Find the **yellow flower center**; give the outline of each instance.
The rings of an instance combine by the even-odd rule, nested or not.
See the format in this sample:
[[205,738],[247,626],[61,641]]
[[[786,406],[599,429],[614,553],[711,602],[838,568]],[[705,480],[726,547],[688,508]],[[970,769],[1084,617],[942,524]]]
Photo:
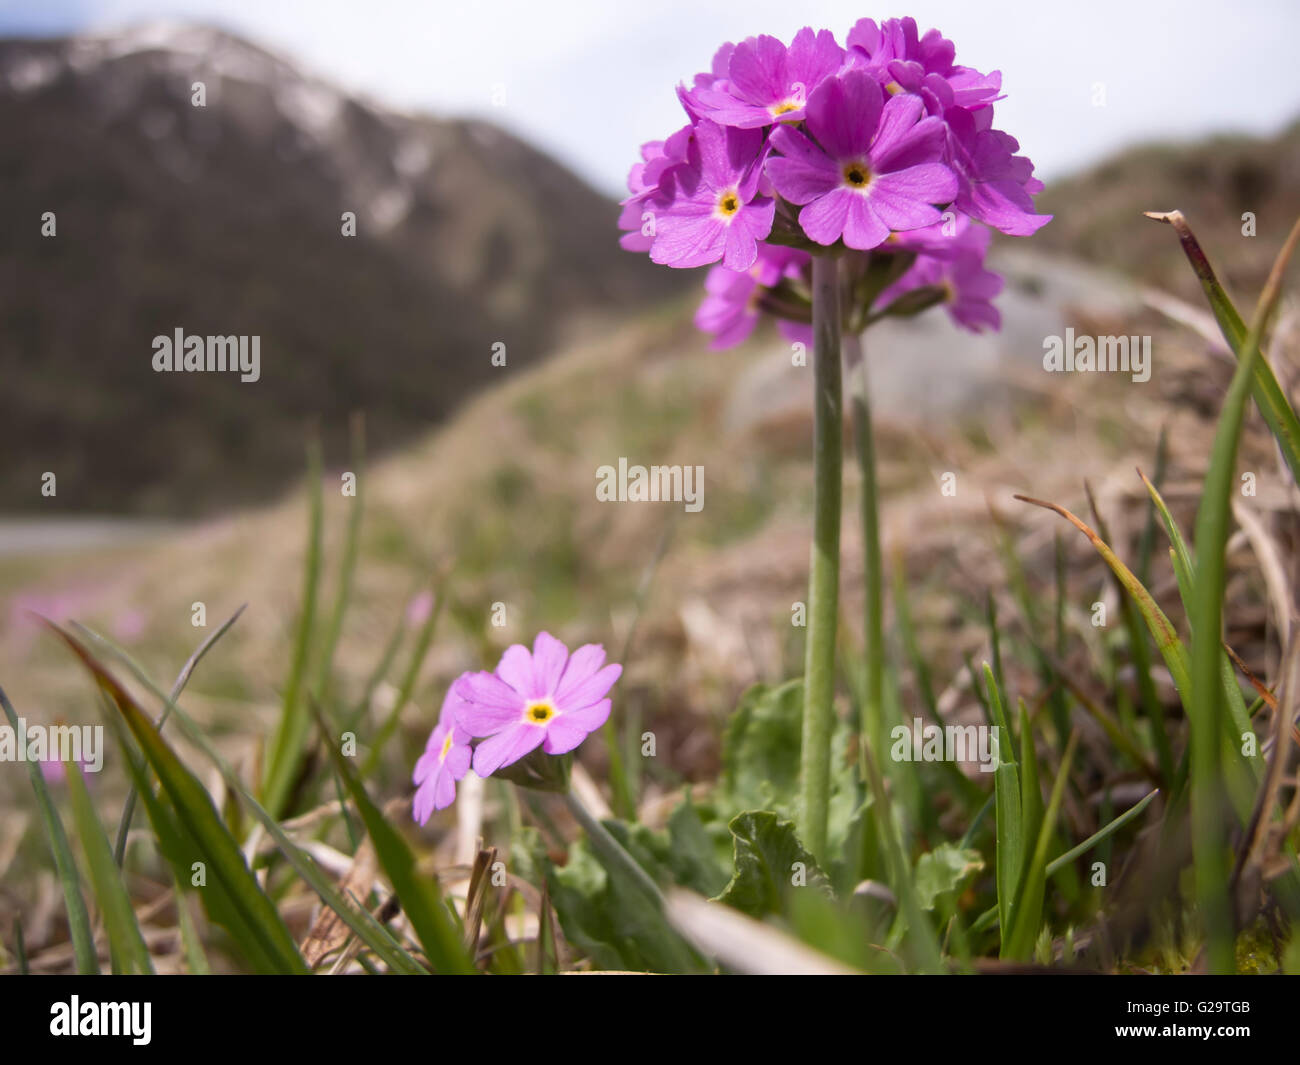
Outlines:
[[549,701],[540,701],[529,704],[524,713],[525,722],[533,724],[544,724],[556,715],[556,711]]
[[895,81],[890,81],[885,87],[886,91],[892,96],[904,92],[904,88]]
[[729,190],[719,197],[717,208],[718,213],[724,220],[728,220],[739,211],[741,204],[738,194],[735,190]]
[[862,163],[851,163],[844,166],[843,173],[845,181],[849,186],[858,189],[864,189],[869,183],[871,176],[869,169]]
[[445,761],[446,758],[452,746],[452,734],[450,730],[444,740],[440,754],[440,761]]
[[799,109],[803,105],[789,99],[769,109],[774,117],[776,117]]

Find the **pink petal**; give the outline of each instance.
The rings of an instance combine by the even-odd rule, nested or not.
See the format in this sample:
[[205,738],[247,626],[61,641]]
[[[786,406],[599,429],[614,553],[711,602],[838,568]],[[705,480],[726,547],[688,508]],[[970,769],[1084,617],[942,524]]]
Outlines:
[[782,125],[772,134],[771,144],[782,155],[769,158],[766,164],[766,173],[778,192],[793,204],[807,204],[838,187],[841,181],[840,168],[803,134]]
[[578,648],[570,657],[562,678],[554,693],[557,702],[564,704],[570,702],[569,693],[581,683],[589,678],[601,668],[605,661],[606,654],[602,644],[587,644]]
[[465,674],[457,684],[458,691],[465,701],[458,705],[455,712],[457,725],[471,736],[478,737],[491,735],[520,718],[527,700],[491,673]]
[[566,691],[564,700],[555,708],[562,714],[571,712],[571,708],[580,708],[585,707],[602,699],[621,674],[622,666],[618,664],[610,664]]
[[470,767],[472,752],[470,745],[452,746],[443,765],[443,770],[455,780],[461,780]]
[[775,37],[764,35],[744,41],[736,49],[729,62],[729,78],[737,96],[751,102],[765,105],[775,102],[784,89],[785,46]]
[[455,784],[450,774],[442,770],[436,777],[434,783],[436,789],[433,804],[435,809],[441,810],[451,805],[455,798]]
[[668,217],[662,220],[650,257],[654,262],[679,268],[691,268],[715,263],[722,257],[726,236],[726,226],[714,217],[710,214],[704,218],[692,219]]
[[542,698],[553,694],[564,672],[569,655],[566,645],[543,630],[535,638],[533,657],[533,665],[535,676],[535,688],[529,694],[537,698]]
[[940,220],[942,216],[935,207],[902,197],[895,197],[882,190],[873,190],[870,203],[872,210],[882,223],[892,230],[903,232],[931,225]]
[[540,745],[545,737],[545,729],[536,725],[521,722],[501,731],[480,743],[473,755],[473,770],[481,777],[489,776],[498,769],[519,760]]
[[435,796],[435,778],[431,778],[418,788],[413,799],[413,816],[416,822],[421,825],[426,824],[434,808]]
[[813,240],[824,245],[832,245],[843,233],[854,200],[859,194],[847,189],[836,189],[810,203],[800,212],[799,222],[805,233]]
[[852,200],[843,233],[845,245],[858,250],[869,250],[879,246],[889,237],[890,228],[873,212],[874,202],[859,193],[850,193]]
[[883,104],[883,91],[873,76],[865,71],[854,69],[842,75],[826,79],[809,97],[806,109],[808,129],[829,156],[839,162],[865,155],[879,122]]
[[[929,205],[948,203],[957,191],[956,176],[944,164],[928,163],[891,173],[877,175],[872,180],[869,192],[873,205],[880,203],[878,213],[895,229],[916,229],[938,222],[942,216]],[[908,221],[897,224],[886,217],[886,211],[899,215]]]
[[426,750],[415,763],[412,782],[417,785],[421,785],[438,766],[437,752]]
[[548,723],[544,750],[549,754],[562,754],[574,749],[591,733],[602,726],[608,718],[611,710],[611,700],[605,699],[598,703],[578,711],[561,714]]
[[516,644],[507,648],[497,666],[495,672],[497,676],[520,695],[527,697],[535,697],[535,672],[531,654],[525,646]]
[[[918,122],[925,107],[920,97],[909,93],[891,97],[884,105],[875,139],[871,147],[872,169],[894,169],[885,165],[890,156],[900,148],[900,144]],[[936,150],[926,161],[937,159],[937,144]],[[940,136],[942,134],[942,119],[937,124]]]

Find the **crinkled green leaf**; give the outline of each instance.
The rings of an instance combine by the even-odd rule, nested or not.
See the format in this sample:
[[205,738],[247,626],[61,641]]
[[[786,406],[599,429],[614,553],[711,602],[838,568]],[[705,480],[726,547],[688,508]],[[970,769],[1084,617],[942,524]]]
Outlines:
[[932,911],[939,900],[947,896],[956,897],[962,892],[971,879],[984,868],[983,858],[977,850],[966,848],[950,843],[943,843],[932,850],[922,855],[916,864],[915,879],[915,888],[919,905],[926,911]]
[[[803,681],[799,678],[777,685],[755,684],[744,693],[727,726],[723,744],[723,769],[715,800],[727,816],[758,809],[771,810],[790,820],[797,820],[802,733]],[[847,723],[837,718],[832,739],[832,759],[827,833],[829,854],[836,854],[842,848],[863,796],[850,750],[851,734]]]
[[788,892],[798,890],[816,890],[831,894],[830,882],[815,860],[798,839],[794,824],[772,811],[748,811],[735,816],[728,826],[734,837],[734,870],[731,880],[716,899],[754,917],[784,913]]

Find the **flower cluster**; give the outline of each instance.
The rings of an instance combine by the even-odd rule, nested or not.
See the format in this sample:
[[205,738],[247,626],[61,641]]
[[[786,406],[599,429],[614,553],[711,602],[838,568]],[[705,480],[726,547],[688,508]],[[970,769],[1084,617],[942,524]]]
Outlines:
[[665,140],[646,143],[629,177],[620,223],[624,248],[648,253],[655,262],[681,268],[714,265],[696,322],[722,348],[744,340],[764,312],[784,322],[787,337],[804,338],[810,316],[806,276],[811,254],[832,248],[847,261],[853,299],[845,309],[847,327],[860,328],[885,314],[909,314],[942,301],[958,324],[973,330],[1000,323],[992,302],[1002,279],[982,267],[992,228],[1011,235],[1030,235],[1051,218],[1034,213],[1032,198],[1042,187],[1014,138],[993,127],[993,104],[1001,98],[1001,77],[956,64],[954,45],[934,29],[920,36],[914,19],[861,20],[840,45],[831,32],[802,28],[788,46],[768,35],[721,46],[709,70],[677,90],[689,122]]
[[455,785],[471,767],[483,778],[515,764],[540,747],[548,756],[569,753],[608,719],[612,705],[607,693],[623,671],[619,664],[606,664],[603,646],[588,643],[570,654],[564,643],[544,631],[538,634],[531,652],[521,644],[508,647],[494,672],[470,672],[461,675],[448,689],[438,721],[414,770],[413,781],[417,786],[413,809],[416,821],[423,825],[435,810],[447,808],[455,799]]

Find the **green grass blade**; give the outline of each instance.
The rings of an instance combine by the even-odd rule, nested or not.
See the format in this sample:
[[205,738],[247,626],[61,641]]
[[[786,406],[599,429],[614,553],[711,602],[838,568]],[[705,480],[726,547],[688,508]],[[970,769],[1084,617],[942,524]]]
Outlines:
[[1049,862],[1045,873],[1049,877],[1095,846],[1103,842],[1125,825],[1141,814],[1159,793],[1159,789],[1154,789],[1131,807],[1081,843]]
[[[218,640],[233,626],[248,604],[243,604],[225,622],[206,638],[186,662],[178,676],[157,722],[157,727],[160,733],[175,703],[184,689],[197,665]],[[127,795],[120,821],[114,853],[115,862],[120,867],[123,863],[126,845],[137,799],[137,790],[132,786]],[[102,640],[82,626],[76,627]]]
[[375,736],[361,770],[362,777],[370,776],[378,765],[384,749],[396,730],[402,713],[414,692],[421,670],[430,648],[445,601],[443,581],[435,576],[433,590],[434,602],[419,632],[406,670],[400,683],[394,703],[387,717],[376,731]]
[[305,563],[303,599],[277,730],[270,744],[262,792],[264,805],[274,817],[283,814],[301,764],[310,730],[310,711],[303,697],[302,687],[311,648],[321,573],[322,511],[322,487],[320,444],[313,440],[308,449],[308,492],[310,511],[310,531]]
[[1133,598],[1158,647],[1185,706],[1187,705],[1190,682],[1190,666],[1188,654],[1174,627],[1149,592],[1103,540],[1091,528],[1065,508],[1053,503],[1017,494],[1014,498],[1052,511],[1063,517],[1084,533]]
[[406,618],[401,616],[382,650],[379,661],[368,676],[361,695],[353,705],[343,722],[343,731],[355,731],[365,716],[371,704],[375,691],[387,675],[390,668],[405,635],[407,627]]
[[112,969],[114,973],[153,973],[149,952],[139,928],[130,898],[124,885],[106,833],[93,807],[79,765],[72,763],[67,766],[66,775],[74,821],[109,942]]
[[[1251,377],[1248,384],[1257,406],[1274,436],[1296,482],[1300,484],[1300,419],[1288,401],[1267,361],[1257,349],[1263,331],[1262,327],[1254,341],[1255,353],[1251,358]],[[1163,214],[1148,212],[1148,217],[1172,225],[1177,232],[1184,251],[1200,282],[1223,335],[1240,362],[1244,357],[1250,331],[1219,282],[1204,252],[1180,211]]]
[[351,795],[375,848],[376,854],[393,887],[434,971],[441,974],[477,972],[473,962],[465,949],[448,909],[440,896],[434,879],[417,875],[414,858],[407,844],[372,801],[352,768],[326,734],[325,740],[338,773]]
[[1194,863],[1198,905],[1206,931],[1209,966],[1213,972],[1230,973],[1236,969],[1234,924],[1227,879],[1231,866],[1227,834],[1227,803],[1222,780],[1222,630],[1226,575],[1226,552],[1238,447],[1247,401],[1261,356],[1259,350],[1263,330],[1280,293],[1281,274],[1300,237],[1300,226],[1297,222],[1273,269],[1249,330],[1238,352],[1239,362],[1226,396],[1216,433],[1196,521],[1197,564],[1189,619],[1193,634],[1190,779]]
[[396,973],[408,975],[426,974],[425,970],[358,901],[346,899],[312,858],[289,838],[280,825],[249,792],[229,765],[211,746],[198,728],[177,708],[177,717],[186,736],[197,744],[217,767],[228,787],[241,798],[256,819],[260,822],[293,869],[366,945]]
[[[1009,928],[1022,863],[1025,834],[1023,825],[1019,776],[1015,762],[1000,758],[994,776],[995,798],[996,851],[995,872],[998,901],[998,917],[1003,929]],[[1006,717],[1000,692],[991,667],[984,662],[983,671],[995,727],[999,729],[999,751],[1012,749],[1013,737],[1006,724]]]
[[[1139,702],[1150,723],[1152,736],[1162,781],[1167,785],[1175,779],[1176,768],[1163,708],[1151,676],[1151,655],[1139,607],[1112,569],[1111,578],[1118,594],[1136,678]],[[1154,537],[1155,507],[1150,504],[1139,550],[1138,580],[1145,585],[1151,551],[1151,541]],[[1108,544],[1112,539],[1089,486],[1088,497],[1099,537]],[[1162,431],[1160,453],[1164,448],[1164,435]],[[1058,651],[1058,656],[1063,659],[1063,652]]]
[[53,623],[46,624],[62,638],[87,667],[127,725],[173,806],[178,825],[188,840],[204,856],[210,874],[226,893],[233,911],[232,934],[272,972],[306,973],[308,969],[277,909],[253,877],[238,846],[214,806],[210,795],[161,737],[148,715],[80,641]]
[[1031,957],[1040,929],[1046,884],[1047,853],[1059,813],[1079,733],[1074,732],[1067,743],[1033,852],[1029,859],[1017,902],[1010,934],[1004,940],[1006,947],[1002,957],[1023,961]]
[[330,688],[333,677],[333,659],[351,597],[359,550],[364,498],[363,479],[365,455],[364,416],[358,412],[351,422],[352,471],[355,477],[356,495],[344,498],[349,500],[349,513],[339,572],[337,593],[322,643],[313,691],[317,705],[328,706]]
[[209,975],[212,971],[189,905],[189,901],[181,887],[180,882],[175,881],[175,901],[183,953],[190,975]]
[[[1139,470],[1140,475],[1165,528],[1171,544],[1171,558],[1181,599],[1190,620],[1192,615],[1193,593],[1196,572],[1195,559],[1180,528],[1159,491]],[[1224,726],[1238,757],[1249,764],[1252,773],[1257,780],[1263,773],[1263,758],[1258,754],[1252,758],[1241,754],[1241,736],[1251,730],[1249,713],[1233,666],[1225,649],[1219,648],[1219,671],[1228,713]]]
[[[82,974],[95,974],[99,972],[98,957],[77,869],[64,827],[52,800],[47,784],[38,763],[29,760],[26,764],[29,777],[46,831],[62,888],[69,925],[69,931],[78,972]],[[20,721],[6,694],[0,688],[0,705],[16,735],[20,730]]]
[[1023,839],[1036,838],[1043,819],[1044,810],[1039,778],[1036,753],[1029,714],[1022,698],[1019,704],[1020,715],[1020,748],[1019,771],[1021,791],[1020,801],[1022,832]]
[[[279,825],[256,800],[230,766],[211,745],[201,731],[176,703],[171,703],[172,709],[183,732],[215,765],[232,793],[238,796],[266,830],[295,871],[365,944],[395,972],[405,974],[423,974],[427,971],[394,940],[386,928],[357,903],[346,900],[310,856],[295,845]],[[135,767],[136,783],[161,842],[169,835],[174,838],[177,834],[168,827],[168,812],[153,796],[140,769]],[[101,636],[91,633],[97,642],[129,668],[138,681],[161,701],[167,703],[168,699],[129,655]],[[188,866],[173,866],[179,884],[188,876]],[[211,899],[214,888],[210,885],[203,897],[205,906],[212,914]],[[133,767],[128,756],[128,769]]]

